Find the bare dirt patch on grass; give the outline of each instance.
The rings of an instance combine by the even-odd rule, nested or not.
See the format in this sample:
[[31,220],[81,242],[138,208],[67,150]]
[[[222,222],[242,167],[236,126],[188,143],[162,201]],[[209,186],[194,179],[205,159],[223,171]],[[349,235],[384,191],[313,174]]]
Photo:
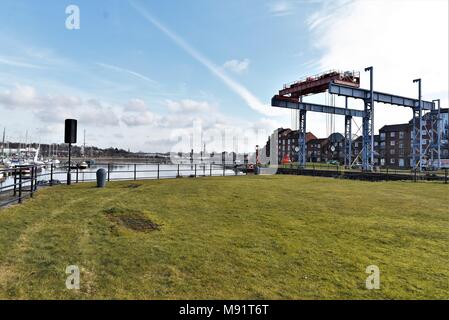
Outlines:
[[[0,287],[6,287],[9,282],[13,279],[15,278],[15,271],[13,267],[4,265],[0,265]],[[1,298],[1,294],[0,296]]]
[[129,184],[125,186],[125,188],[129,188],[133,189],[138,188],[142,186],[141,184]]
[[109,219],[117,224],[134,231],[142,232],[146,232],[157,231],[161,229],[161,225],[155,223],[151,220],[145,217],[144,213],[113,207],[105,210],[104,211]]

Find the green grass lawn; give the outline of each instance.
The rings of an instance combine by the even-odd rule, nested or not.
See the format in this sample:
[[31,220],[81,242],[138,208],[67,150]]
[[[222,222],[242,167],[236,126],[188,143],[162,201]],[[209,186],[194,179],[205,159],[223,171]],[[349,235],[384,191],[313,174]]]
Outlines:
[[[113,298],[136,299],[351,299],[391,299],[430,298],[449,299],[449,186],[439,183],[388,182],[378,183],[295,176],[248,176],[109,183],[106,189],[96,189],[93,184],[54,187],[40,190],[33,199],[21,205],[0,210],[0,299],[106,299]],[[70,265],[78,265],[81,270],[81,289],[76,291],[65,289],[65,268]],[[381,290],[366,290],[365,285],[365,268],[370,265],[378,265],[381,273]]]

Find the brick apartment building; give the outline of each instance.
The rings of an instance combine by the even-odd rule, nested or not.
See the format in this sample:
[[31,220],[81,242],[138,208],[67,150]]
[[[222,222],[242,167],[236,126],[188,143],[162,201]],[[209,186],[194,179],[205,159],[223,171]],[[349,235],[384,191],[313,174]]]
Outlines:
[[[283,158],[287,155],[289,159],[293,162],[297,162],[298,153],[294,150],[298,145],[299,133],[297,130],[283,129],[278,135],[278,160],[280,164]],[[316,139],[316,136],[310,132],[306,132],[306,143],[312,139]]]
[[412,149],[411,145],[412,129],[412,125],[408,124],[404,124],[388,125],[383,127],[379,130],[380,142],[380,166],[386,167],[409,168],[411,167],[411,153]]
[[323,162],[326,157],[324,150],[326,150],[326,146],[328,142],[328,138],[322,138],[318,139],[311,139],[307,144],[307,161],[310,162]]
[[[379,131],[379,135],[374,136],[374,166],[406,169],[411,168],[412,140],[412,120],[408,123],[389,125],[383,126]],[[333,160],[337,161],[341,164],[344,164],[345,150],[344,151],[345,139],[341,133],[334,133],[326,138],[318,138],[310,132],[306,134],[307,152],[307,162],[327,162]],[[270,157],[270,152],[278,152],[277,162],[281,163],[286,154],[292,162],[297,162],[297,153],[295,149],[298,145],[298,131],[289,129],[279,128],[270,136],[266,145],[263,150],[266,157]],[[449,108],[441,109],[442,124],[441,153],[442,164],[449,167]],[[361,136],[352,141],[352,158],[350,162],[361,163],[362,141]],[[424,150],[428,147],[431,140],[427,131],[423,136],[423,146]],[[431,122],[429,119],[429,113],[423,116],[425,127],[431,132]],[[273,144],[272,141],[277,141],[277,144]]]
[[333,160],[341,163],[344,162],[344,136],[339,133],[332,133],[328,138],[320,139],[311,139],[307,144],[307,162],[325,162]]
[[[268,158],[272,154],[277,153],[277,161],[279,165],[287,154],[289,158],[292,162],[297,162],[297,153],[295,149],[298,145],[299,133],[297,130],[293,130],[289,129],[279,128],[274,131],[272,135],[268,139],[266,145],[262,149],[262,153]],[[316,138],[317,137],[310,132],[306,133],[306,142]]]
[[[380,148],[381,158],[380,165],[385,167],[402,168],[412,168],[412,140],[413,122],[412,120],[408,123],[393,125],[388,125],[383,127],[379,130],[380,134]],[[443,162],[449,164],[449,152],[448,133],[449,129],[448,108],[441,110],[442,123],[441,121],[442,130],[441,147],[441,152],[440,156]],[[429,113],[428,113],[423,116],[425,132],[424,133],[422,139],[423,150],[427,150],[430,146],[432,130],[432,124],[430,120]],[[434,136],[434,140],[436,140],[437,136]]]

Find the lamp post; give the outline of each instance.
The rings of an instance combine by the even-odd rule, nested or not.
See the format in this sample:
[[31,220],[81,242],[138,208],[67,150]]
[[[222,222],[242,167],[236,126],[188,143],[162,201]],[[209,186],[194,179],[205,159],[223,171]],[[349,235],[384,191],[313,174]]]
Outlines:
[[68,163],[67,180],[67,185],[71,185],[71,143],[69,143],[68,152]]
[[67,181],[67,185],[71,185],[71,147],[72,143],[76,143],[77,137],[77,120],[73,119],[66,119],[65,122],[65,143],[69,143],[68,154],[68,162]]

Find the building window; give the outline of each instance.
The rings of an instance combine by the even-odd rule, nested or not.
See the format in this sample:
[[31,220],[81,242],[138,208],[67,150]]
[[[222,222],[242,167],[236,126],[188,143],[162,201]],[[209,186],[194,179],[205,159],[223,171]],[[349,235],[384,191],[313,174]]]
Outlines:
[[395,154],[395,150],[393,149],[390,150],[390,155],[394,155]]
[[400,131],[402,132],[399,132],[399,138],[402,139],[404,138],[404,132]]
[[400,159],[399,160],[399,165],[400,167],[404,167],[405,165],[404,159],[402,158]]
[[399,143],[399,148],[402,149],[404,148],[404,143],[400,142],[402,143]]
[[391,141],[390,142],[390,146],[395,146],[395,141],[393,140]]
[[393,138],[395,137],[395,132],[390,132],[390,137]]
[[395,158],[391,158],[390,160],[390,164],[395,164]]
[[383,132],[384,133],[380,133],[380,138],[381,140],[385,140],[385,133]]

